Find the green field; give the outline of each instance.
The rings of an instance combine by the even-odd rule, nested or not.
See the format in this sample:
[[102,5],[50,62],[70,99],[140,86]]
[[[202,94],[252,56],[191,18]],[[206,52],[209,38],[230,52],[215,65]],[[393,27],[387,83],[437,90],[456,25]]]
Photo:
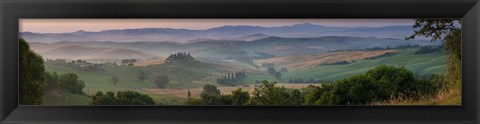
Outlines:
[[368,70],[380,65],[384,65],[403,66],[416,74],[443,74],[446,70],[446,57],[444,51],[437,51],[432,53],[415,55],[414,52],[418,49],[406,49],[392,56],[373,59],[360,60],[355,62],[343,65],[331,65],[319,66],[315,68],[297,71],[293,71],[282,74],[282,79],[285,80],[296,78],[310,79],[323,80],[329,80],[331,81],[350,77],[367,71]]

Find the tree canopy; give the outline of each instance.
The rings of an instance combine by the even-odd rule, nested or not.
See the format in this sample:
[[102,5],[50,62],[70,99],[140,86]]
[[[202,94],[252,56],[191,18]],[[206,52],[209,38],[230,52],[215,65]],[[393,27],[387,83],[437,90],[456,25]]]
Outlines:
[[104,94],[103,92],[99,91],[96,94],[91,96],[92,100],[90,104],[93,105],[155,105],[154,101],[150,96],[138,93],[139,92],[131,91],[119,91],[115,94],[114,92],[109,91]]
[[26,105],[36,105],[43,104],[44,100],[45,89],[47,85],[45,74],[46,74],[44,66],[44,62],[42,57],[31,50],[29,44],[23,39],[19,39],[19,68],[20,74],[19,81],[20,79],[19,88],[19,104]]
[[446,78],[450,84],[449,85],[453,86],[460,87],[461,77],[461,56],[462,58],[461,51],[461,43],[462,25],[461,27],[462,21],[459,19],[416,19],[413,28],[415,33],[410,36],[405,38],[409,40],[414,39],[419,36],[423,36],[429,38],[433,41],[441,41],[449,55],[449,58],[447,64],[447,70]]

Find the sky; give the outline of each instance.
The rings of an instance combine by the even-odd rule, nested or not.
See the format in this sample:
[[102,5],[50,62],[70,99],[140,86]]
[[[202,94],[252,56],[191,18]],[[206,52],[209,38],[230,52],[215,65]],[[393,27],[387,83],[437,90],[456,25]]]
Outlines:
[[286,26],[303,23],[309,23],[326,26],[341,27],[380,27],[387,26],[410,25],[414,23],[414,19],[20,19],[19,27],[21,32],[51,33],[56,33],[75,32],[81,30],[93,32],[96,32],[104,30],[121,29],[151,28],[165,28],[184,29],[201,30],[228,25],[244,25],[268,27]]

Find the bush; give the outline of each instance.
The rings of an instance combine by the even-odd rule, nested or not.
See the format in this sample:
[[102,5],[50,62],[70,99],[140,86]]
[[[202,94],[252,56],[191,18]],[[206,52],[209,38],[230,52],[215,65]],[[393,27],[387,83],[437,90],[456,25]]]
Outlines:
[[204,105],[203,99],[189,98],[188,97],[184,103],[186,105]]
[[236,90],[232,91],[231,98],[232,102],[232,105],[244,105],[248,103],[248,101],[250,98],[248,91],[242,91],[241,87]]
[[249,104],[258,105],[288,105],[289,103],[288,98],[289,100],[289,95],[284,87],[277,87],[275,86],[276,82],[269,83],[268,81],[262,81],[263,84],[259,86],[256,86]]
[[105,94],[104,94],[100,91],[98,91],[95,95],[91,96],[92,100],[90,104],[93,105],[155,105],[155,103],[151,97],[147,95],[141,94],[137,92],[133,91],[118,91],[115,95],[115,93],[110,91]]
[[154,84],[158,86],[156,87],[162,88],[166,88],[167,86],[170,82],[167,76],[160,75],[156,77],[154,81]]
[[[306,100],[304,104],[312,104],[313,99],[318,98],[315,104],[330,105],[361,105],[370,104],[374,102],[384,101],[393,98],[400,98],[417,99],[424,96],[433,95],[439,91],[444,85],[444,81],[443,76],[434,75],[432,76],[425,76],[419,79],[415,79],[412,72],[402,67],[387,66],[383,65],[370,70],[364,74],[357,75],[353,77],[337,81],[329,85],[322,85],[324,92],[314,91],[307,92],[305,98]],[[321,93],[320,97],[317,96]]]
[[200,95],[202,99],[204,104],[207,105],[225,105],[225,101],[224,103],[225,98],[222,96],[220,91],[216,86],[208,84],[206,84],[205,86],[204,84],[203,90]]
[[66,74],[61,74],[58,79],[59,85],[62,88],[64,88],[68,90],[73,93],[77,94],[81,94],[84,92],[82,91],[85,86],[84,82],[82,80],[78,80],[78,76],[76,74],[72,73],[68,73]]

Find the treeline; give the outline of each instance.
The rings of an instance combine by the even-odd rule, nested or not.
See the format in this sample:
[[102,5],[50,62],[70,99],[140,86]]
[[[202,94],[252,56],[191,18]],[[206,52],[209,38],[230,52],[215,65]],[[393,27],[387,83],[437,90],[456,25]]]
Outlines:
[[267,73],[273,76],[277,79],[281,79],[282,73],[277,71],[276,71],[274,67],[269,67],[268,66]]
[[442,48],[438,46],[423,46],[421,47],[420,48],[420,49],[414,52],[416,53],[414,53],[415,55],[420,54],[425,54],[430,53],[441,50]]
[[[345,65],[351,63],[345,60],[343,61],[341,61],[329,63],[320,64],[319,66],[332,65]],[[352,62],[354,62],[353,60]]]
[[68,61],[64,59],[54,59],[56,60],[51,59],[47,59],[47,62],[56,65],[62,66],[69,67],[76,70],[89,71],[104,71],[105,69],[104,64],[91,63],[86,61],[87,60],[82,60],[80,59],[76,60]]
[[190,55],[189,51],[188,53],[186,52],[176,52],[178,53],[170,54],[170,55],[168,58],[167,56],[166,63],[171,63],[176,61],[181,60],[188,58],[192,58],[192,59],[194,58]]
[[311,85],[302,89],[288,89],[283,87],[275,86],[275,82],[262,81],[262,85],[257,85],[251,94],[240,89],[234,91],[230,94],[222,94],[215,85],[205,85],[200,98],[188,98],[185,102],[186,105],[367,105],[392,99],[409,99],[413,100],[436,95],[440,91],[445,88],[446,81],[442,75],[432,75],[415,78],[413,73],[403,67],[386,66],[382,65],[368,71],[368,72],[328,84],[323,84],[320,86],[315,86]]
[[135,59],[122,59],[121,62],[122,66],[123,65],[133,66],[135,64],[132,64],[138,61]]
[[90,105],[155,105],[154,101],[150,96],[133,91],[119,91],[115,94],[114,92],[110,91],[109,91],[104,94],[103,92],[99,91],[95,94],[91,96],[92,100],[91,99]]
[[60,75],[55,72],[49,73],[51,72],[46,72],[45,74],[46,80],[48,85],[46,86],[53,88],[62,88],[67,90],[75,94],[84,94],[83,89],[85,86],[84,82],[81,80],[79,80],[77,75],[73,73],[69,73],[61,74]]
[[234,86],[243,84],[243,81],[247,76],[245,72],[246,71],[240,71],[233,73],[229,73],[225,75],[221,78],[217,78],[216,81],[217,83],[230,86]]
[[305,80],[300,78],[296,78],[294,79],[289,79],[289,81],[287,82],[292,83],[321,83],[323,84],[330,83],[330,81],[316,80],[315,79]]

